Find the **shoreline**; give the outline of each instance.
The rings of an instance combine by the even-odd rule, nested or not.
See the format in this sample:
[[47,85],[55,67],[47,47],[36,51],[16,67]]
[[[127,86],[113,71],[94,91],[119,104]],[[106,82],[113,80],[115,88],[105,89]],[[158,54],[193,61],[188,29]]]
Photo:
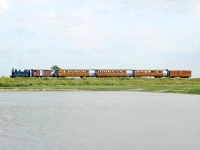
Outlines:
[[4,92],[5,91],[132,91],[147,92],[168,93],[191,94],[195,94],[200,95],[200,78],[196,79],[188,79],[176,78],[172,79],[168,78],[116,78],[79,78],[81,79],[73,78],[36,78],[0,78],[0,91]]
[[184,90],[179,89],[175,90],[165,89],[165,90],[163,89],[151,90],[139,88],[137,89],[109,89],[109,88],[105,90],[106,89],[81,89],[75,88],[77,89],[72,88],[66,89],[60,89],[44,88],[29,88],[25,89],[19,88],[14,88],[6,89],[1,88],[0,91],[1,92],[142,92],[159,93],[163,93],[180,94],[196,95],[200,95],[200,94],[196,92],[192,92]]

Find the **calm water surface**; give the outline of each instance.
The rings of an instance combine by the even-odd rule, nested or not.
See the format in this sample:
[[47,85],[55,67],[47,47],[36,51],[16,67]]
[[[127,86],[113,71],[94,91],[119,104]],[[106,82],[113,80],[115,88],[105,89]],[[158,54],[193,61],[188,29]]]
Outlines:
[[67,150],[71,149],[96,150],[109,150],[113,149],[118,150],[177,150],[200,150],[200,96],[196,95],[163,94],[159,93],[122,92],[0,92],[0,150]]

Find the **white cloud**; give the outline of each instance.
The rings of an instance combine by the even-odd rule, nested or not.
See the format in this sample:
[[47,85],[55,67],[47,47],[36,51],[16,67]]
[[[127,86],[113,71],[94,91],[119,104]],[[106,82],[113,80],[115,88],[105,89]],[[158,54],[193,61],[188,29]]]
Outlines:
[[196,11],[199,12],[198,6],[200,5],[200,1],[198,0],[114,0],[112,1],[118,2],[125,5],[126,4],[130,6],[130,5],[134,7],[137,6],[141,7],[141,9],[145,9],[154,7],[159,8],[163,10],[170,11],[174,13],[187,13],[192,11]]
[[194,5],[194,9],[199,15],[200,13],[200,4],[196,4],[198,5]]
[[46,0],[31,0],[31,2],[38,3],[46,3],[48,1]]
[[[90,30],[91,31],[94,27],[94,20],[90,18],[91,17],[83,14],[82,13],[82,12],[74,10],[75,11],[59,11],[54,9],[49,12],[41,13],[38,15],[34,15],[30,17],[27,19],[27,23],[28,27],[37,30],[41,31],[40,30],[56,33],[60,34],[64,34],[67,36],[79,36],[82,34],[88,34],[88,30]],[[36,19],[37,21],[37,22],[35,21]]]
[[8,4],[7,0],[0,0],[0,13],[5,13],[6,12],[8,8]]

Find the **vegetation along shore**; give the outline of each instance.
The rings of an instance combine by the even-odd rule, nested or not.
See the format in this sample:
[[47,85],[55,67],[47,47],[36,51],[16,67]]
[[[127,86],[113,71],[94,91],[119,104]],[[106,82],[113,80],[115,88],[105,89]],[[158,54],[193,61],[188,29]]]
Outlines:
[[192,78],[188,79],[180,78],[171,78],[173,79],[167,78],[12,78],[0,77],[0,91],[78,91],[116,91],[141,91],[156,92],[175,93],[196,94],[200,94],[200,78]]

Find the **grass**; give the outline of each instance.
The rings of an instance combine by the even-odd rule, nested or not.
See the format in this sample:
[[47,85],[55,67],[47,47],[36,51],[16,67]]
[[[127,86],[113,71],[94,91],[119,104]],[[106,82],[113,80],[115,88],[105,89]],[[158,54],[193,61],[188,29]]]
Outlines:
[[196,94],[200,94],[200,78],[192,78],[188,79],[174,78],[175,79],[163,78],[158,79],[152,78],[7,78],[3,77],[5,78],[0,78],[0,90],[4,91],[8,90],[9,91],[15,90],[20,91],[62,91],[77,90],[100,91],[140,91],[161,92],[179,93]]

